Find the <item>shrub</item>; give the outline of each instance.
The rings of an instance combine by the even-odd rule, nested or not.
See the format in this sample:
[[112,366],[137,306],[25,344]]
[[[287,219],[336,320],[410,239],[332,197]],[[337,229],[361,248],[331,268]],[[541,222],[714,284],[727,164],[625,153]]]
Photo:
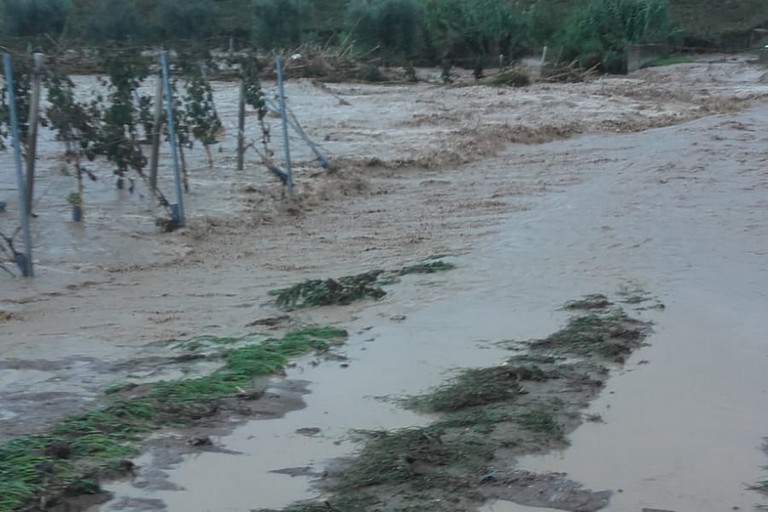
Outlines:
[[347,22],[351,33],[358,44],[365,46],[366,50],[377,48],[385,58],[407,58],[413,56],[419,50],[422,27],[422,12],[415,0],[387,0],[371,2],[364,0],[358,0],[348,5]]
[[574,13],[567,23],[562,36],[562,57],[567,60],[576,60],[583,67],[599,66],[602,71],[624,73],[627,68],[627,54],[630,44],[661,43],[669,41],[673,34],[673,29],[669,18],[666,0],[592,0],[585,8]]
[[97,3],[88,17],[84,29],[85,35],[88,39],[98,41],[122,41],[142,35],[144,22],[134,2],[130,0],[104,0]]
[[495,62],[499,55],[504,55],[509,59],[516,59],[524,55],[529,49],[530,34],[527,17],[506,0],[479,0],[472,2],[461,0],[426,0],[425,4],[427,36],[435,54],[468,64],[476,65],[478,58]]
[[160,33],[167,37],[195,39],[212,37],[216,34],[218,26],[217,9],[216,4],[211,0],[160,0],[156,12],[158,26],[155,33]]
[[255,17],[254,30],[255,43],[262,48],[269,49],[298,47],[301,43],[302,30],[305,24],[305,20],[309,18],[311,11],[308,5],[304,4],[298,0],[254,0],[252,6]]

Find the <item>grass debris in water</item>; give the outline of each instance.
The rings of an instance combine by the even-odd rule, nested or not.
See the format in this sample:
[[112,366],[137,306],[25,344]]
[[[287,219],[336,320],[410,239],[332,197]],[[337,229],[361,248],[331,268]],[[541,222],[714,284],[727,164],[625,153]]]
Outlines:
[[0,512],[27,510],[35,503],[45,503],[64,494],[99,493],[98,477],[124,469],[125,458],[135,454],[136,444],[147,434],[168,426],[183,425],[217,412],[220,401],[252,387],[254,378],[271,374],[282,369],[290,358],[315,350],[326,351],[334,341],[346,337],[346,330],[317,326],[290,331],[285,336],[233,349],[223,355],[224,366],[214,373],[200,378],[163,381],[144,386],[119,385],[108,388],[112,403],[102,409],[70,417],[54,425],[48,434],[21,436],[0,445]]
[[647,333],[649,324],[629,317],[620,309],[609,309],[602,311],[593,311],[588,314],[572,317],[565,327],[544,339],[533,341],[530,345],[532,349],[541,350],[550,350],[554,352],[582,357],[595,357],[619,363],[623,363],[626,357],[636,348],[640,346]]
[[426,261],[416,264],[403,267],[399,272],[399,275],[416,274],[429,274],[438,272],[451,270],[455,268],[455,265],[451,263],[437,260],[432,261]]
[[604,294],[589,294],[580,299],[568,302],[564,305],[564,309],[569,310],[586,310],[603,309],[612,305],[612,303]]
[[276,296],[275,302],[278,307],[288,311],[299,308],[334,305],[348,305],[353,302],[370,298],[378,299],[386,295],[386,291],[381,287],[397,282],[400,276],[411,274],[428,274],[455,269],[455,264],[432,258],[407,266],[395,271],[373,270],[359,274],[335,278],[307,280],[292,286],[270,291],[270,295]]
[[454,412],[473,407],[513,400],[522,390],[520,382],[526,380],[547,380],[547,374],[537,366],[526,367],[500,366],[490,368],[468,369],[444,385],[425,395],[417,396],[407,400],[405,404],[408,408],[430,412]]
[[355,301],[370,298],[378,299],[387,294],[377,283],[378,276],[384,271],[376,270],[356,275],[342,277],[338,279],[308,280],[290,287],[271,291],[270,294],[276,296],[276,303],[278,307],[288,310],[306,307],[332,305],[347,305]]
[[563,449],[567,444],[566,435],[585,419],[582,408],[603,389],[603,380],[607,374],[606,359],[615,360],[616,346],[622,355],[639,347],[649,332],[648,324],[630,318],[621,310],[605,306],[603,296],[587,296],[565,327],[547,338],[528,343],[528,352],[515,355],[498,367],[466,369],[442,385],[425,394],[401,400],[408,409],[441,414],[432,425],[398,430],[365,432],[364,443],[357,455],[335,467],[329,466],[322,501],[305,502],[286,508],[282,512],[319,512],[325,510],[352,512],[375,510],[380,512],[473,510],[490,495],[504,499],[519,491],[523,496],[533,485],[549,482],[541,492],[541,505],[570,511],[578,500],[579,510],[597,510],[605,505],[606,494],[582,489],[571,482],[550,482],[549,476],[520,471],[510,463],[512,458],[545,451],[550,448]]

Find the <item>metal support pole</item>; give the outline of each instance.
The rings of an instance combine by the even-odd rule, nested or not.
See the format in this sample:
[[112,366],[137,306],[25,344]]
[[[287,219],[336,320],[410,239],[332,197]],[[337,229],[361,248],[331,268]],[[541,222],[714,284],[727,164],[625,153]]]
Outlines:
[[160,56],[165,94],[168,127],[168,131],[173,161],[174,178],[175,184],[177,203],[175,212],[172,211],[179,227],[183,227],[185,223],[185,217],[182,186],[177,145],[177,136],[174,122],[173,109],[173,98],[170,83],[167,51],[162,51]]
[[41,53],[35,53],[33,57],[34,59],[34,71],[28,117],[29,129],[27,145],[26,164],[26,205],[28,213],[32,215],[37,145],[37,139],[41,90],[41,77],[44,55]]
[[[303,139],[313,152],[319,161],[322,167],[326,169],[330,169],[330,163],[325,155],[315,142],[311,140],[303,129],[292,111],[286,108],[286,112],[289,114],[288,122],[290,127]],[[271,99],[266,99],[265,102],[270,111],[276,113],[280,114],[280,107],[275,104]]]
[[289,197],[293,197],[293,185],[291,159],[288,132],[288,118],[286,110],[285,102],[284,83],[281,57],[277,56],[276,61],[279,95],[280,109],[282,121],[282,129],[284,141],[285,159],[286,171],[287,177],[286,184]]
[[153,128],[151,136],[152,146],[150,156],[150,163],[149,186],[153,194],[157,189],[157,179],[159,160],[159,151],[162,135],[163,96],[163,92],[164,82],[161,76],[159,76],[156,86],[154,111],[153,122]]
[[246,103],[245,98],[245,77],[241,77],[240,83],[238,105],[238,122],[237,145],[237,170],[241,172],[244,168],[245,136],[244,132],[245,128],[245,107]]
[[21,221],[25,247],[25,253],[20,260],[17,254],[16,263],[24,277],[34,277],[31,240],[28,211],[26,201],[26,191],[24,179],[24,174],[21,156],[21,151],[13,83],[11,56],[6,52],[3,57],[5,79],[7,90],[7,99],[11,128],[11,134],[13,138],[14,155],[17,177],[17,181]]

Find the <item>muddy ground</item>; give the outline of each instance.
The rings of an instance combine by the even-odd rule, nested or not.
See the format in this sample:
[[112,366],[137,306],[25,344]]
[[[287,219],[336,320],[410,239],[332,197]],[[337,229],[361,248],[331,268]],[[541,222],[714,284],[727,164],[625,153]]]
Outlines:
[[[139,463],[148,473],[110,487],[117,499],[103,508],[136,510],[137,499],[149,510],[244,510],[281,507],[317,494],[307,478],[272,471],[308,467],[310,475],[322,473],[328,460],[351,453],[360,445],[348,436],[351,429],[391,429],[428,424],[432,419],[373,397],[418,394],[446,380],[446,369],[497,365],[506,357],[496,341],[545,337],[563,324],[565,313],[552,312],[565,301],[586,293],[641,287],[659,297],[668,310],[641,313],[658,323],[657,331],[591,406],[606,423],[587,423],[569,436],[572,447],[553,456],[520,461],[520,470],[558,471],[594,490],[614,490],[608,510],[672,509],[713,511],[750,508],[761,499],[744,485],[761,479],[765,459],[759,448],[766,431],[764,318],[767,241],[763,126],[768,113],[762,69],[742,58],[703,57],[700,61],[575,84],[539,84],[520,89],[473,86],[332,84],[324,87],[302,80],[288,84],[289,102],[308,132],[329,154],[335,170],[323,172],[294,140],[299,198],[287,202],[251,153],[246,172],[234,172],[234,84],[216,83],[217,106],[229,131],[211,171],[201,149],[190,152],[192,191],[187,202],[188,227],[166,236],[155,234],[152,204],[140,193],[117,192],[107,176],[86,189],[86,224],[69,223],[65,197],[74,184],[59,173],[61,148],[50,137],[41,144],[41,177],[34,233],[38,277],[32,282],[0,277],[0,440],[43,430],[63,416],[99,405],[104,389],[127,380],[141,382],[182,376],[182,370],[154,342],[202,335],[237,336],[257,330],[251,322],[279,314],[266,292],[305,279],[398,267],[435,254],[451,254],[459,268],[448,273],[402,279],[381,301],[294,311],[293,322],[338,324],[350,330],[345,363],[301,361],[285,377],[309,382],[303,408],[280,419],[246,424],[215,441],[222,451],[153,460],[151,449]],[[6,172],[0,185],[10,213],[0,214],[2,231],[14,226],[13,178]],[[320,436],[296,433],[319,428]],[[226,483],[211,477],[226,471]]]

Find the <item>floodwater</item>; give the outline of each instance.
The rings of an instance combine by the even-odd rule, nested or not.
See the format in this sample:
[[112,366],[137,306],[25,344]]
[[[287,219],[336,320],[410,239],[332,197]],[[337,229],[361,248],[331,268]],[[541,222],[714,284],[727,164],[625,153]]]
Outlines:
[[[494,260],[494,273],[500,266],[514,282],[533,279],[543,288],[558,281],[615,287],[623,280],[634,282],[658,296],[668,307],[654,319],[659,322],[650,347],[637,352],[621,377],[610,380],[606,392],[591,407],[606,423],[584,425],[571,436],[572,447],[561,453],[521,460],[522,468],[539,471],[563,471],[588,487],[617,490],[607,511],[639,510],[643,507],[677,510],[714,511],[749,508],[761,499],[744,488],[764,475],[765,455],[760,449],[768,421],[768,381],[765,370],[768,359],[768,287],[768,175],[762,148],[768,140],[763,129],[768,116],[768,109],[762,108],[732,117],[716,117],[641,134],[608,139],[588,138],[563,143],[551,155],[550,165],[574,165],[596,152],[613,161],[593,170],[591,179],[564,194],[546,199],[542,208],[521,214],[488,254],[505,254],[505,259]],[[537,258],[535,267],[524,264]],[[642,360],[649,364],[634,368]]]
[[[562,452],[518,461],[522,469],[564,472],[590,489],[614,491],[609,511],[639,511],[643,508],[712,512],[750,507],[762,498],[744,487],[764,477],[762,438],[768,435],[768,340],[768,172],[765,159],[767,111],[757,69],[727,64],[659,77],[670,84],[666,95],[632,78],[500,93],[495,90],[417,88],[412,106],[401,88],[336,86],[354,106],[348,111],[325,96],[328,118],[307,116],[310,134],[344,157],[395,159],[402,146],[407,157],[432,158],[431,146],[470,140],[453,162],[444,159],[428,169],[400,169],[379,173],[364,166],[354,172],[370,181],[366,197],[340,197],[302,217],[253,219],[239,189],[265,180],[231,173],[205,174],[198,154],[190,212],[196,217],[236,217],[215,227],[217,232],[152,236],[147,201],[100,184],[85,226],[62,222],[66,181],[49,165],[50,185],[38,189],[51,208],[41,212],[37,234],[43,279],[30,284],[3,281],[0,304],[22,319],[1,324],[0,356],[35,361],[74,357],[54,371],[29,364],[0,370],[0,399],[9,387],[27,384],[31,391],[65,390],[71,395],[44,408],[52,414],[73,410],[66,403],[79,393],[88,397],[125,376],[111,372],[109,363],[130,358],[148,341],[194,334],[237,335],[250,320],[274,313],[263,302],[266,290],[300,279],[397,265],[438,252],[456,252],[457,269],[439,276],[408,276],[377,304],[304,311],[297,316],[305,322],[338,322],[350,330],[346,363],[303,360],[285,376],[310,382],[305,407],[277,419],[252,421],[215,440],[217,447],[234,453],[205,451],[172,463],[142,456],[138,480],[114,483],[115,500],[93,510],[243,511],[284,505],[317,495],[309,477],[273,472],[298,467],[320,474],[327,460],[355,452],[351,429],[407,427],[430,421],[377,397],[418,393],[446,379],[454,368],[497,364],[506,356],[493,342],[546,336],[567,318],[557,307],[581,294],[643,289],[667,305],[665,310],[639,313],[657,324],[649,342],[612,379],[588,412],[600,414],[605,423],[586,423],[570,436],[571,447]],[[499,125],[536,115],[533,124],[561,123],[564,136],[581,131],[604,131],[546,144],[510,146],[498,155],[481,144],[484,132],[475,130],[482,113]],[[751,98],[758,107],[636,133],[607,133],[613,127],[647,128],[707,115],[706,106],[690,95]],[[309,111],[314,97],[304,82],[289,93]],[[497,501],[488,510],[526,511],[518,506]],[[376,115],[394,96],[401,99],[388,116]],[[675,92],[694,75],[702,79],[683,94]],[[0,194],[12,190],[11,180],[1,179]],[[295,432],[304,428],[321,429],[312,437]],[[80,284],[64,291],[55,288],[71,281]],[[138,263],[111,273],[106,267]],[[164,472],[156,485],[146,475]],[[229,152],[216,161],[232,164]]]
[[[377,326],[349,340],[350,368],[340,370],[326,365],[300,373],[314,384],[305,409],[287,415],[285,419],[251,422],[221,440],[224,447],[247,455],[202,454],[169,471],[171,482],[185,489],[149,494],[164,501],[170,510],[237,510],[281,506],[312,495],[306,479],[267,472],[276,469],[310,466],[320,472],[324,461],[350,451],[345,432],[354,428],[392,428],[423,423],[422,419],[372,397],[416,392],[441,379],[445,368],[494,364],[503,357],[488,341],[546,335],[563,317],[548,311],[577,294],[643,288],[665,303],[666,311],[645,314],[657,322],[650,346],[637,352],[589,410],[602,416],[605,423],[586,423],[571,436],[572,446],[563,452],[519,461],[523,469],[564,472],[590,489],[616,491],[607,510],[638,510],[647,507],[675,510],[717,511],[751,507],[760,498],[744,486],[761,478],[766,459],[760,447],[768,422],[767,329],[768,291],[768,224],[766,192],[768,181],[762,150],[768,139],[760,130],[768,115],[765,107],[734,116],[710,118],[633,135],[590,136],[534,147],[517,146],[483,164],[521,171],[515,161],[546,156],[546,165],[554,174],[576,168],[583,182],[538,199],[532,209],[512,215],[501,229],[459,260],[461,268],[443,277],[432,303],[416,309],[403,323],[382,322],[398,303],[373,306],[356,321]],[[292,433],[308,425],[324,432],[316,439]],[[212,477],[225,471],[229,475],[226,488]],[[595,153],[605,158],[603,164],[593,164]],[[495,504],[493,510],[522,510]],[[490,350],[477,350],[479,342]]]
[[[450,368],[496,365],[504,358],[494,341],[508,338],[512,332],[528,338],[545,335],[555,316],[550,310],[533,316],[522,311],[510,311],[503,305],[492,306],[484,303],[460,302],[444,298],[410,314],[402,321],[388,320],[403,308],[399,303],[372,306],[354,325],[345,353],[347,360],[342,363],[325,362],[315,367],[306,358],[287,373],[286,379],[298,378],[310,381],[310,393],[304,397],[306,408],[288,414],[282,419],[253,421],[236,428],[234,432],[217,440],[219,447],[238,454],[208,452],[185,457],[184,463],[165,470],[171,485],[153,489],[151,484],[138,489],[129,481],[106,487],[116,495],[114,500],[91,511],[132,510],[138,503],[127,499],[161,500],[170,510],[197,512],[220,510],[247,510],[269,507],[283,507],[297,500],[315,497],[319,493],[310,486],[310,478],[273,472],[285,469],[306,468],[319,475],[330,460],[353,452],[356,446],[351,430],[390,429],[427,424],[432,418],[401,409],[390,399],[423,391],[425,386],[436,385],[451,375]],[[307,436],[296,432],[304,428],[318,428],[318,434]],[[434,277],[421,282],[435,284]],[[151,457],[145,462],[154,467]],[[226,474],[226,480],[216,476]]]
[[485,265],[490,285],[500,275],[533,300],[559,293],[564,282],[585,291],[615,289],[625,281],[654,293],[668,308],[652,318],[658,323],[649,347],[638,351],[588,412],[601,415],[605,423],[586,423],[571,436],[572,446],[563,452],[520,460],[522,469],[563,472],[589,488],[617,490],[607,511],[639,510],[644,507],[674,510],[718,511],[752,507],[761,498],[744,487],[764,476],[766,457],[760,449],[768,421],[768,338],[768,258],[768,177],[763,150],[768,139],[762,128],[768,119],[768,109],[763,107],[737,116],[708,118],[679,126],[611,138],[585,137],[533,151],[547,151],[549,166],[582,166],[578,163],[599,153],[609,161],[590,170],[585,183],[543,200],[539,207],[515,216],[502,236],[479,249],[477,276]]

